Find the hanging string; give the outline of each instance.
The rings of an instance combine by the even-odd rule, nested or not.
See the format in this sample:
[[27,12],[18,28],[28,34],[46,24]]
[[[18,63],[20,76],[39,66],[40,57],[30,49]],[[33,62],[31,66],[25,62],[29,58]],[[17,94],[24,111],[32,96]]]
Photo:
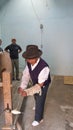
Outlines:
[[41,50],[43,47],[43,24],[40,24],[41,34]]
[[32,0],[31,1],[32,7],[37,19],[40,25],[41,37],[41,50],[43,47],[42,41],[43,37],[43,23],[42,25],[39,17],[36,12],[36,10],[32,1]]
[[40,19],[36,12],[34,5],[32,1],[32,0],[31,1],[32,7],[37,19],[39,22],[40,24]]
[[48,7],[48,1],[46,0],[46,7]]

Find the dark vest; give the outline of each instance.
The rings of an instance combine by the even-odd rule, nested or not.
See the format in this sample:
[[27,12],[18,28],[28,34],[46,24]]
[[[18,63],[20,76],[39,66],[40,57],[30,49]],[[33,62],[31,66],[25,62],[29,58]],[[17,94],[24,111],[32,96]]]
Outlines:
[[[38,76],[41,71],[44,67],[49,67],[49,65],[42,59],[41,58],[38,64],[33,71],[32,69],[31,71],[31,66],[28,62],[27,65],[29,69],[29,71],[33,84],[33,85],[38,83]],[[44,82],[44,86],[46,85],[50,85],[49,84],[51,81],[50,73],[49,72],[48,79]]]

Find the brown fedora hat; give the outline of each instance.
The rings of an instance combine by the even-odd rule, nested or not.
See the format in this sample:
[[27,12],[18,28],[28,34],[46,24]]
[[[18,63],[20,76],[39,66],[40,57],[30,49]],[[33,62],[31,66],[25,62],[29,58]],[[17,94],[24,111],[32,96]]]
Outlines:
[[26,51],[24,52],[23,52],[22,56],[24,57],[22,58],[28,59],[37,58],[41,56],[42,55],[42,51],[40,49],[39,50],[37,45],[36,45],[29,45],[26,47]]

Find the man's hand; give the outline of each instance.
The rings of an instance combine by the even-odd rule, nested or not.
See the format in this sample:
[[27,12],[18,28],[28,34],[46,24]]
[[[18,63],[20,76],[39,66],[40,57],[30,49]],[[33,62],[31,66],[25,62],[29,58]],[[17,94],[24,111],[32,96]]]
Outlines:
[[18,93],[20,94],[24,91],[23,90],[20,86],[18,89]]
[[27,96],[27,92],[25,92],[20,86],[18,89],[18,93],[22,95],[20,96]]

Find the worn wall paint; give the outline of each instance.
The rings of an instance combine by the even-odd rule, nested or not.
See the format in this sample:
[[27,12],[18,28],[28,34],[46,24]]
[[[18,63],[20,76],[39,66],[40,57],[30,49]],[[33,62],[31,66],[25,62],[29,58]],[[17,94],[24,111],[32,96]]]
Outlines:
[[[21,45],[24,51],[26,47],[26,45],[31,44],[36,44],[38,45],[41,50],[42,48],[43,53],[42,57],[47,61],[50,66],[52,75],[53,74],[64,75],[73,75],[73,32],[73,1],[71,0],[38,0],[40,1],[34,0],[36,1],[32,0],[11,0],[13,1],[9,2],[1,12],[1,18],[0,16],[1,26],[1,33],[3,41],[3,47],[11,43],[11,38],[15,37],[17,39],[17,43]],[[20,68],[23,69],[25,64],[25,62],[21,55],[23,54],[20,54]],[[43,24],[43,28],[42,33],[41,33],[40,24]],[[42,46],[41,43],[41,36],[42,34]]]

